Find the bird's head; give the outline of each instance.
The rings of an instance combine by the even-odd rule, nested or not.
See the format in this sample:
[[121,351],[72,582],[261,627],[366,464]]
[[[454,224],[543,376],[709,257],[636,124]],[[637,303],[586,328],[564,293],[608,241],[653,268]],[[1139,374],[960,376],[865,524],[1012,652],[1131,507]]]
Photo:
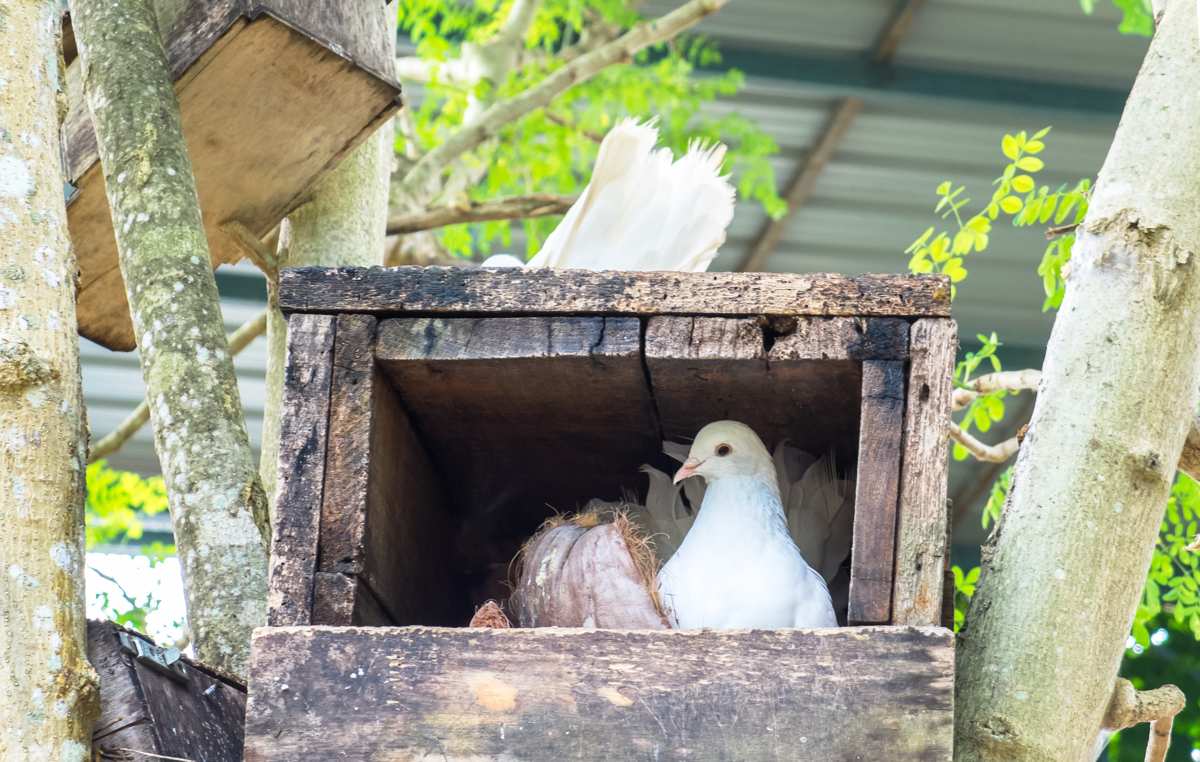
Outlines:
[[718,421],[705,426],[697,435],[686,460],[674,477],[674,483],[693,475],[703,476],[709,483],[726,476],[740,476],[759,475],[775,480],[775,468],[771,457],[761,440],[752,429],[744,424],[733,421]]

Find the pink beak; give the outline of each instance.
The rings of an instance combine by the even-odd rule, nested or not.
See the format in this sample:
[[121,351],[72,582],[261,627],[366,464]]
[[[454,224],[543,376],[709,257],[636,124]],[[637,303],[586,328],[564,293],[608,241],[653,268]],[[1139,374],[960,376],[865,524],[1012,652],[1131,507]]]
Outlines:
[[695,474],[696,469],[700,467],[705,462],[694,458],[689,457],[683,464],[683,465],[676,473],[672,482],[676,484],[682,480]]

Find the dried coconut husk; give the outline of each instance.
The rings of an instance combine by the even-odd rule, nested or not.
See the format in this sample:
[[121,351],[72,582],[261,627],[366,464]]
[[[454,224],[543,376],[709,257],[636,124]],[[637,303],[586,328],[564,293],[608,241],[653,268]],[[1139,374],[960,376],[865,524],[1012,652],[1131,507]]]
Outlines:
[[618,508],[601,511],[595,509],[574,515],[559,515],[548,520],[524,545],[521,552],[515,606],[521,627],[583,627],[605,629],[669,629],[666,613],[658,596],[656,581],[657,566],[651,541],[627,515],[625,510]]

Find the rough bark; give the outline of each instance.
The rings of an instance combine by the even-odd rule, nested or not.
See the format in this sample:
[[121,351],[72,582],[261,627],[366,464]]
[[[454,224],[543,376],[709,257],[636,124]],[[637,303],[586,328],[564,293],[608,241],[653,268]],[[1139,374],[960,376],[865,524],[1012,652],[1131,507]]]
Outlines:
[[58,39],[59,0],[6,3],[0,37],[7,49],[21,52],[0,69],[5,85],[0,124],[0,213],[5,218],[0,253],[0,473],[4,476],[0,499],[0,726],[0,759],[16,761],[49,759],[80,762],[89,756],[91,726],[99,711],[98,677],[87,660],[83,564],[85,548],[83,462],[86,458],[87,434],[79,367],[74,284],[75,259],[67,234],[58,127],[65,109]]
[[189,159],[167,61],[151,0],[79,0],[73,8],[85,92],[95,128],[126,289],[133,319],[159,459],[166,484],[186,592],[190,634],[200,660],[238,675],[246,675],[251,630],[265,620],[268,520],[266,499],[254,466]]
[[1200,244],[1200,219],[1195,215],[1200,149],[1200,51],[1196,44],[1196,4],[1171,3],[1139,74],[1065,272],[1066,294],[1052,333],[1032,422],[1016,464],[1009,501],[983,554],[981,579],[958,642],[955,758],[961,760],[1021,759],[1090,762],[1146,575],[1179,456],[1196,411],[1200,372],[1200,287],[1192,253]]
[[[281,267],[353,265],[366,267],[382,265],[394,136],[389,121],[351,154],[315,192],[308,202],[290,215],[282,225],[277,258]],[[286,357],[287,322],[280,311],[278,297],[278,272],[273,277],[268,273],[268,304],[266,394],[259,470],[267,495],[273,499],[275,492]],[[387,13],[385,5],[368,3],[362,6],[362,13]],[[394,35],[389,43],[394,48]]]

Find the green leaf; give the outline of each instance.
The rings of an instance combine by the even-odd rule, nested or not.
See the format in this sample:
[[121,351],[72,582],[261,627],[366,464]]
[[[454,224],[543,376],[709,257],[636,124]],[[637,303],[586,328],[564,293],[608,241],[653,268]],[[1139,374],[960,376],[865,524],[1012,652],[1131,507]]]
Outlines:
[[957,283],[964,279],[968,274],[966,269],[961,266],[962,258],[956,257],[949,260],[943,268],[943,273],[949,276],[953,282]]
[[1026,156],[1017,161],[1016,166],[1020,169],[1029,172],[1036,172],[1040,170],[1044,167],[1044,162],[1036,157],[1030,156]]
[[1021,193],[1026,193],[1032,190],[1035,186],[1033,179],[1027,175],[1021,175],[1014,178],[1012,182],[1012,186],[1015,191]]
[[1016,138],[1011,135],[1005,135],[1002,141],[1002,151],[1005,156],[1011,160],[1017,160],[1019,154],[1019,150]]
[[1033,137],[1033,140],[1038,140],[1046,136],[1050,132],[1052,128],[1049,126],[1037,132]]
[[1013,214],[1021,210],[1023,206],[1021,199],[1015,196],[1008,196],[1000,202],[1001,209],[1007,213]]
[[934,231],[934,227],[931,226],[911,245],[905,250],[905,253],[910,253],[922,247],[924,247],[929,237]]
[[969,453],[961,444],[955,442],[953,448],[953,455],[954,459],[960,461],[964,460],[968,457]]
[[936,191],[938,195],[945,195],[949,193],[952,186],[952,183],[949,181],[945,181],[939,185]]
[[1045,145],[1040,141],[1036,140],[1032,140],[1025,145],[1024,149],[1026,153],[1033,154],[1039,153],[1044,149]]

